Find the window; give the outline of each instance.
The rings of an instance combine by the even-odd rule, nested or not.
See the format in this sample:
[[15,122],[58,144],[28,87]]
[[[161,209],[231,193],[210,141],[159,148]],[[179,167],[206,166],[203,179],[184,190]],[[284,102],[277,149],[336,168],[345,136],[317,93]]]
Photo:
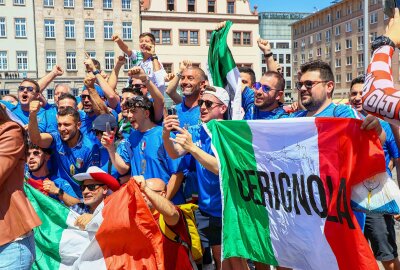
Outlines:
[[[196,30],[180,30],[179,33],[180,44],[183,45],[197,45],[199,44],[198,39],[198,31]],[[189,41],[189,36],[190,38],[190,44]]]
[[335,61],[335,67],[341,67],[341,58],[336,58]]
[[52,100],[54,97],[54,89],[48,88],[47,89],[47,98],[48,100]]
[[84,23],[85,35],[85,39],[95,39],[95,32],[94,21],[85,21]]
[[347,56],[346,59],[346,65],[352,65],[352,56]]
[[286,77],[291,77],[291,67],[286,67]]
[[8,66],[7,52],[5,51],[0,51],[0,70],[7,70]]
[[341,83],[341,74],[336,74],[336,78],[335,82],[337,83]]
[[44,0],[43,3],[44,7],[54,7],[54,0]]
[[296,53],[293,58],[293,62],[296,63],[297,63],[298,59],[298,55]]
[[341,31],[341,26],[339,25],[340,26],[336,26],[335,29],[335,35],[338,36],[340,35]]
[[163,63],[164,70],[165,70],[167,74],[170,73],[172,73],[172,63]]
[[131,59],[128,55],[125,54],[125,59],[124,70],[126,71],[130,69],[134,66]]
[[104,39],[111,39],[113,32],[113,22],[104,22]]
[[316,36],[316,41],[319,42],[322,40],[322,33],[317,33]]
[[188,2],[187,1],[188,5],[188,12],[195,12],[195,0],[187,0]]
[[54,65],[55,66],[56,64],[56,52],[52,51],[47,51],[46,54],[46,71],[51,71]]
[[322,49],[321,48],[317,48],[317,56],[321,56],[322,52]]
[[340,19],[341,17],[341,10],[337,10],[336,13],[336,19]]
[[374,24],[378,22],[378,16],[377,12],[373,12],[375,13],[371,13],[370,16],[370,24]]
[[175,0],[167,0],[167,11],[175,11]]
[[350,4],[347,8],[347,10],[346,11],[348,12],[346,12],[348,16],[349,15],[352,14],[352,7]]
[[279,54],[278,57],[279,63],[282,64],[284,63],[284,54]]
[[13,4],[16,5],[25,5],[25,0],[13,0]]
[[331,47],[327,46],[325,48],[325,53],[326,57],[330,57],[331,53]]
[[45,38],[55,38],[55,21],[49,19],[44,21],[45,31]]
[[360,18],[357,20],[358,32],[362,32],[364,29],[364,18]]
[[347,22],[345,26],[346,30],[346,32],[351,32],[352,30],[352,26],[351,22]]
[[301,64],[304,64],[305,62],[305,54],[301,54]]
[[77,70],[76,63],[76,52],[67,52],[66,55],[67,68],[66,69],[68,70],[75,71]]
[[112,0],[103,0],[103,9],[112,9]]
[[357,39],[357,50],[363,50],[364,48],[364,36],[358,36]]
[[206,33],[206,44],[209,45],[210,43],[212,32],[211,30],[207,30]]
[[291,54],[286,54],[286,64],[290,64],[291,62]]
[[305,39],[302,39],[301,42],[301,47],[303,51],[305,47]]
[[352,48],[352,40],[350,39],[346,39],[346,49],[348,49]]
[[328,14],[327,17],[327,21],[328,23],[331,22],[331,14]]
[[84,8],[93,8],[93,0],[84,0]]
[[122,0],[122,9],[125,10],[131,10],[131,0]]
[[105,70],[112,70],[114,67],[114,52],[105,52]]
[[72,95],[77,96],[79,96],[79,88],[72,88]]
[[26,22],[25,18],[15,18],[15,37],[26,37]]
[[357,64],[357,68],[361,68],[364,67],[364,55],[362,54],[358,54]]
[[311,49],[308,54],[308,59],[312,59],[313,57],[313,52]]
[[378,36],[377,32],[371,32],[370,35],[370,42],[374,41],[377,37]]
[[74,39],[75,37],[75,24],[74,20],[65,20],[65,38],[68,39]]
[[276,44],[276,48],[279,49],[289,49],[289,43],[287,42],[277,42]]
[[325,34],[326,38],[326,42],[330,42],[331,38],[331,30],[329,30],[331,29],[327,30]]
[[313,44],[313,35],[310,35],[308,39],[309,45]]
[[208,13],[215,13],[215,0],[208,0]]
[[64,7],[71,8],[75,7],[74,6],[74,0],[64,0]]
[[298,42],[296,41],[294,41],[293,46],[293,48],[297,49],[298,47]]
[[230,0],[230,1],[227,2],[227,13],[230,14],[234,14],[235,12],[235,2]]
[[341,42],[336,42],[335,45],[335,52],[337,52],[341,50]]
[[158,44],[171,44],[171,30],[167,29],[166,30],[156,29],[151,29],[151,33],[154,35],[155,39],[155,43]]
[[346,76],[346,82],[351,82],[352,80],[352,73],[347,73]]
[[6,37],[6,22],[5,17],[0,17],[0,37]]
[[233,34],[233,44],[235,45],[239,45],[246,46],[251,45],[251,32],[240,32],[234,31]]
[[16,56],[17,54],[17,70],[28,70],[28,59],[27,52],[25,51],[17,51]]
[[87,51],[87,55],[88,54],[90,58],[95,59],[96,57],[96,52],[94,51]]
[[126,40],[132,40],[132,23],[130,22],[124,22],[122,23],[123,33],[123,39]]

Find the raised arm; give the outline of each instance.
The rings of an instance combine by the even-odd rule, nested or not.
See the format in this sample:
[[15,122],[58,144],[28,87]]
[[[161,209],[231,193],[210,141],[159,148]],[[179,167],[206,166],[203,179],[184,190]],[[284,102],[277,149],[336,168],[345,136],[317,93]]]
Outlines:
[[108,83],[110,86],[114,91],[115,92],[117,86],[119,74],[121,67],[124,66],[124,65],[126,61],[125,56],[121,55],[123,56],[118,56],[117,61],[114,67],[108,80]]
[[106,148],[109,154],[110,159],[113,165],[117,170],[119,174],[124,175],[130,170],[130,165],[126,163],[118,153],[116,153],[115,145],[113,139],[114,135],[114,131],[113,130],[111,135],[108,135],[107,132],[104,132],[102,137],[101,140],[102,145]]
[[105,114],[109,113],[107,106],[105,105],[103,100],[101,99],[99,95],[95,89],[94,84],[96,80],[96,78],[92,73],[88,73],[85,78],[84,80],[84,84],[88,91],[92,103],[93,109],[96,115]]
[[118,47],[126,54],[130,57],[132,55],[132,51],[126,43],[117,35],[114,35],[113,34],[112,39],[116,44],[117,42]]
[[30,114],[29,115],[29,122],[28,129],[29,137],[32,143],[42,148],[49,148],[53,140],[53,137],[48,133],[40,133],[38,126],[37,118],[37,114],[41,107],[41,105],[39,101],[38,100],[34,100],[30,102],[29,107]]
[[184,70],[192,65],[192,62],[189,60],[182,60],[184,61],[180,62],[178,74],[177,72],[176,77],[173,73],[172,75],[168,75],[170,80],[168,86],[166,90],[166,92],[170,98],[174,101],[175,104],[180,104],[183,100],[183,98],[178,94],[177,89],[177,88],[179,84],[181,75]]
[[38,80],[38,83],[40,87],[40,92],[43,92],[47,87],[56,77],[61,76],[64,74],[64,70],[59,65],[55,65],[50,73],[46,74],[45,76]]
[[264,40],[260,38],[257,41],[258,46],[261,51],[264,55],[264,56],[268,71],[278,71],[277,68],[278,66],[276,62],[273,57],[271,45],[268,40]]
[[167,115],[164,119],[162,136],[163,140],[164,146],[169,156],[173,159],[179,158],[180,157],[186,154],[187,152],[186,150],[182,148],[180,144],[174,144],[171,137],[170,136],[172,130],[173,130],[174,126],[179,126],[179,122],[178,117],[177,115]]

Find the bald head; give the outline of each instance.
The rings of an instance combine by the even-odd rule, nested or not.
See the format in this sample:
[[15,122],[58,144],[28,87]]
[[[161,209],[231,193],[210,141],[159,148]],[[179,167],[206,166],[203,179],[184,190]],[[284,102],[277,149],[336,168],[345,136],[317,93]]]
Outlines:
[[166,189],[167,187],[164,181],[159,178],[151,178],[146,180],[146,185],[152,190],[159,193],[164,192],[166,195]]

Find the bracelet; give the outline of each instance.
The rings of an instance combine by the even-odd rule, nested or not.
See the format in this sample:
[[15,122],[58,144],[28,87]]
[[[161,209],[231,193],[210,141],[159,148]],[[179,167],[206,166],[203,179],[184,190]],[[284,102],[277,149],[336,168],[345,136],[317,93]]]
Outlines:
[[101,73],[100,72],[99,70],[95,70],[91,72],[94,74],[92,75],[96,75],[95,76]]
[[158,56],[157,55],[153,55],[152,57],[151,55],[151,61],[158,60]]
[[264,55],[265,58],[269,58],[269,57],[273,56],[273,53],[271,52],[269,53]]

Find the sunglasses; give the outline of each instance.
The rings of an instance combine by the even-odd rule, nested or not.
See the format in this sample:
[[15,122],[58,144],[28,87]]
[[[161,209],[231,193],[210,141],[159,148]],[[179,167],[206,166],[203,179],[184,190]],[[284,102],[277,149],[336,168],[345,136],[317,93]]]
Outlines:
[[105,131],[97,130],[93,130],[93,132],[94,132],[96,136],[100,136],[101,135],[102,136],[104,132]]
[[330,81],[315,81],[308,80],[301,82],[302,81],[296,82],[296,86],[297,90],[301,91],[300,90],[302,89],[303,85],[305,86],[306,90],[310,90],[316,85],[320,83],[325,83]]
[[199,107],[202,107],[203,103],[207,109],[208,109],[212,108],[213,104],[216,104],[217,106],[221,105],[225,105],[221,103],[216,103],[212,101],[208,100],[204,100],[200,99],[198,102]]
[[100,187],[100,186],[104,186],[106,184],[89,184],[87,185],[81,185],[80,188],[80,190],[83,192],[87,187],[89,191],[94,191]]
[[34,151],[30,153],[29,152],[29,157],[32,153],[34,156],[40,156],[41,154],[41,152],[39,151]]
[[276,90],[278,89],[274,89],[267,85],[261,84],[260,82],[256,82],[253,84],[253,88],[257,90],[261,88],[264,93],[270,93],[268,92],[272,90]]
[[82,94],[81,97],[82,101],[86,99],[87,97],[90,101],[90,95],[88,95]]
[[143,88],[146,86],[143,84],[132,84],[131,87],[134,88]]
[[25,90],[26,88],[29,92],[33,92],[34,91],[34,87],[30,86],[19,86],[18,89],[18,91],[22,91],[21,92]]

